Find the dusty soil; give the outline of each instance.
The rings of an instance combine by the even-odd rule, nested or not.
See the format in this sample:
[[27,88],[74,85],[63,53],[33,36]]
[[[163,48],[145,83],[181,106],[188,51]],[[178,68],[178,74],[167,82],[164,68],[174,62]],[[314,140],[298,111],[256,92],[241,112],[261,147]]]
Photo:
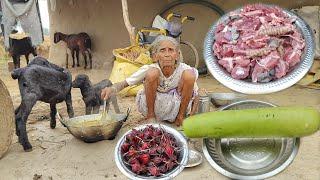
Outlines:
[[[119,97],[118,102],[123,112],[129,107],[133,108],[129,119],[122,128],[115,140],[110,141],[106,140],[95,143],[88,144],[76,139],[58,122],[56,129],[50,129],[49,122],[49,105],[44,103],[38,102],[34,107],[28,119],[27,128],[29,139],[33,147],[33,152],[24,152],[22,147],[17,141],[17,137],[13,135],[13,142],[8,152],[0,161],[0,169],[1,179],[86,179],[127,179],[118,169],[115,164],[114,155],[114,148],[121,135],[131,128],[143,123],[142,117],[138,112],[134,103],[134,97]],[[320,180],[320,134],[319,132],[314,135],[302,138],[298,154],[292,164],[282,172],[269,179],[298,180]],[[303,89],[297,86],[294,86],[281,92],[267,95],[249,96],[249,98],[262,100],[274,103],[283,106],[292,106],[296,105],[313,106],[320,110],[320,105],[319,91],[312,89]],[[227,179],[211,167],[204,157],[204,162],[199,166],[185,170],[175,179]],[[0,61],[0,76],[9,90],[15,107],[19,106],[20,100],[20,96],[17,81],[12,80],[7,70],[7,65],[5,61]],[[210,76],[199,78],[199,86],[210,91],[219,92],[229,92],[231,91],[220,84]],[[103,70],[83,70],[82,68],[72,69],[73,76],[79,73],[87,73],[95,84],[107,76]],[[75,111],[75,116],[79,116],[84,114],[84,106],[79,89],[72,89],[73,106]],[[67,117],[65,102],[58,105],[58,111],[65,117]],[[198,140],[198,145],[202,143]]]

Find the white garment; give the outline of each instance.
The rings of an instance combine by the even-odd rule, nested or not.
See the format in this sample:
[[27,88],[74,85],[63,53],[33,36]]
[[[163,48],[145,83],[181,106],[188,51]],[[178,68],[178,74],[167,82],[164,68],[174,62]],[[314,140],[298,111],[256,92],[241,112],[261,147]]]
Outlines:
[[37,5],[37,0],[29,0],[28,2],[24,3],[12,3],[12,4],[6,0],[1,0],[1,5],[3,13],[2,22],[2,23],[4,27],[4,43],[6,48],[8,49],[9,47],[9,35],[11,34],[12,28],[16,25],[17,21],[20,21],[22,27],[25,33],[26,33],[31,37],[32,45],[35,46],[39,45],[43,42],[43,38],[41,22],[39,13]]
[[[181,101],[181,97],[177,90],[183,71],[188,69],[192,70],[195,74],[197,80],[198,76],[198,71],[194,68],[184,63],[180,63],[171,76],[167,78],[162,73],[158,64],[156,63],[149,65],[145,65],[136,72],[126,79],[127,85],[135,85],[141,83],[145,78],[147,71],[152,68],[156,68],[160,70],[160,82],[156,93],[155,108],[154,106],[155,111],[156,119],[160,120],[164,120],[173,122],[175,119],[179,111]],[[143,89],[137,93],[136,99],[136,103],[138,107],[139,112],[146,116],[148,108],[147,109],[145,90]],[[191,105],[194,98],[198,91],[197,83],[194,84],[193,94],[192,98],[187,108],[187,112],[189,113],[191,109]]]
[[[177,116],[179,111],[181,101],[181,97],[176,90],[174,90],[166,93],[156,92],[156,98],[154,107],[155,111],[156,119],[159,120],[173,122]],[[138,111],[145,116],[147,115],[148,107],[147,109],[146,97],[144,89],[141,89],[137,94],[136,99],[136,103],[138,107]],[[194,97],[194,94],[193,96],[187,107],[187,111],[188,115],[191,111],[191,108]]]

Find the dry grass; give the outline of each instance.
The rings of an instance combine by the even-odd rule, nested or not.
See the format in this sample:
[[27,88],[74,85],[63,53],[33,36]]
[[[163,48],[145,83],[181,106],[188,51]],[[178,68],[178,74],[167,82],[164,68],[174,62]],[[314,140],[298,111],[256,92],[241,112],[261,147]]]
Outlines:
[[48,36],[44,36],[44,42],[37,47],[37,53],[43,57],[47,58],[49,57],[50,43],[50,37]]
[[5,51],[4,44],[4,39],[1,35],[0,40],[0,59],[1,61],[6,60],[10,59],[9,58],[9,56],[8,52]]

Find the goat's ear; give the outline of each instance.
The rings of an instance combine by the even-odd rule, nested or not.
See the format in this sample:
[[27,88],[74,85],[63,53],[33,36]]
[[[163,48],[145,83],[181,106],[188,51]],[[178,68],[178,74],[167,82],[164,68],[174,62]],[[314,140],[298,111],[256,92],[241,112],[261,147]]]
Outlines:
[[54,43],[57,43],[56,38],[57,40],[57,35],[55,31],[54,36]]
[[17,79],[22,75],[23,69],[22,68],[18,68],[18,69],[13,70],[11,74],[11,76],[13,79]]

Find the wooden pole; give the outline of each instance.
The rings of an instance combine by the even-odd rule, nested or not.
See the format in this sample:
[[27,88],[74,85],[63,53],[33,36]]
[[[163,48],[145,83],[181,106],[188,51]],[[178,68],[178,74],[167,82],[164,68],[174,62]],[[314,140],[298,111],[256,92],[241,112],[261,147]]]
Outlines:
[[129,34],[130,40],[131,45],[134,45],[135,43],[135,27],[132,26],[130,22],[129,17],[128,9],[127,0],[122,0],[122,4],[123,16],[124,22],[126,27]]

